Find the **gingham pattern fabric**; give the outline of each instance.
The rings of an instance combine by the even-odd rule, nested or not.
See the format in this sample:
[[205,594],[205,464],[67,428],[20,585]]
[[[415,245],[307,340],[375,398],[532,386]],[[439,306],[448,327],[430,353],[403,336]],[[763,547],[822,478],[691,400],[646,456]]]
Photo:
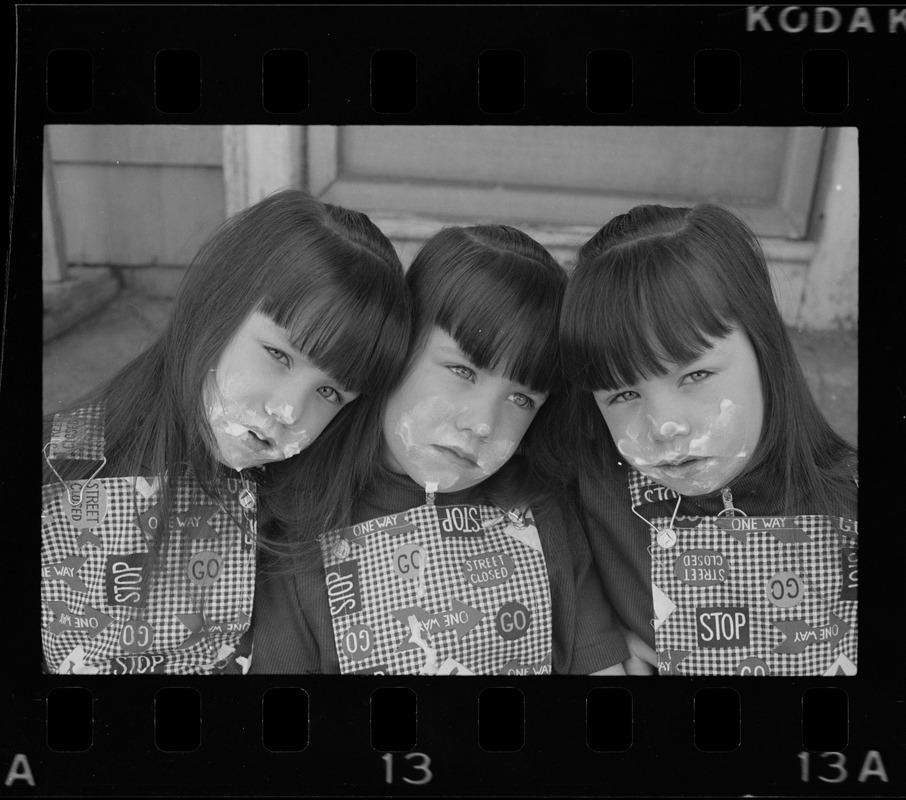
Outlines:
[[669,549],[659,545],[657,531],[671,527],[671,516],[646,515],[654,483],[634,470],[629,479],[633,505],[652,525],[650,544],[654,609],[655,646],[660,674],[697,675],[855,675],[857,666],[857,524],[851,520],[815,515],[784,517],[677,517],[672,527],[677,539]]
[[[119,477],[45,485],[42,494],[42,638],[47,672],[95,674],[210,674],[226,669],[242,633],[249,627],[254,592],[256,519],[253,512],[244,517],[239,498],[243,485],[237,480],[223,480],[220,500],[211,499],[190,476],[170,487],[170,535],[154,572],[149,577],[148,534],[160,525],[160,488],[153,478]],[[99,514],[87,520],[89,527],[79,525],[86,502],[107,510],[99,524],[91,525]],[[71,510],[65,486],[72,488],[74,498],[82,497],[75,514]],[[148,587],[141,598],[143,575]],[[255,485],[247,486],[254,497]]]
[[[425,674],[549,674],[551,661],[551,602],[546,562],[529,512],[526,528],[516,528],[501,509],[489,506],[442,506],[424,505],[404,513],[415,529],[399,532],[378,530],[345,545],[344,531],[335,531],[320,537],[336,647],[342,673]],[[473,531],[479,518],[481,530],[477,535],[449,535],[451,508],[457,519],[470,519]]]

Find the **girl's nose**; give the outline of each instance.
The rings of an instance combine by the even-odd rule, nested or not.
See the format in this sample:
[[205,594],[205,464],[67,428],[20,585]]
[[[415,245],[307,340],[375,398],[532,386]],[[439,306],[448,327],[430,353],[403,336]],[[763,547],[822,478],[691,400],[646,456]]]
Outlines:
[[688,435],[691,430],[689,423],[678,414],[674,408],[673,413],[649,414],[650,432],[651,437],[654,441],[661,442],[666,442],[678,437]]
[[489,438],[494,430],[496,419],[490,402],[483,402],[476,399],[456,415],[455,420],[456,427],[460,430],[467,431],[480,438]]
[[264,410],[275,421],[286,426],[292,426],[302,419],[304,412],[304,396],[298,392],[293,392],[271,398],[269,402],[265,403]]

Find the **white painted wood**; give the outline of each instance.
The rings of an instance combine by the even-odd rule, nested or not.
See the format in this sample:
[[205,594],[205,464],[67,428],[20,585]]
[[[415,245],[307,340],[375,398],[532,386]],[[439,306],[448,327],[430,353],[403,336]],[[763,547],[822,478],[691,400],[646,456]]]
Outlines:
[[316,196],[323,196],[337,179],[339,167],[338,152],[338,133],[339,129],[335,126],[326,126],[315,125],[307,127],[306,135],[306,172],[305,177],[309,191]]
[[225,125],[222,130],[223,170],[223,179],[225,214],[228,217],[247,207],[249,194],[248,185],[248,126],[240,125]]
[[283,188],[296,188],[302,186],[303,129],[299,126],[276,126],[250,125],[246,126],[224,126],[223,137],[224,190],[227,215],[231,215],[270,194]]
[[[407,214],[418,213],[444,219],[456,224],[484,221],[512,224],[518,227],[527,225],[590,226],[596,229],[614,216],[642,203],[661,203],[669,205],[693,205],[699,198],[689,197],[664,198],[658,195],[614,195],[599,193],[578,193],[563,189],[537,189],[522,187],[496,186],[490,189],[473,185],[447,185],[428,182],[387,182],[376,180],[355,180],[339,179],[322,194],[322,198],[330,202],[371,213],[384,212]],[[738,206],[722,200],[721,204],[737,212],[762,236],[787,236],[789,229],[788,220],[783,210],[776,206]]]
[[727,198],[767,203],[774,199],[788,139],[785,128],[704,127],[478,126],[347,126],[339,129],[339,159],[342,177],[463,183],[492,187],[497,185],[593,192],[706,197],[717,194]]
[[116,266],[150,264],[187,266],[204,240],[224,219],[223,182],[221,168],[90,164],[64,164],[55,166],[67,251],[67,260],[72,264],[106,264]]
[[216,167],[221,166],[221,125],[51,125],[55,158],[56,162],[114,164],[180,164]]
[[42,207],[42,278],[44,282],[61,282],[67,277],[67,268],[65,240],[57,193],[55,171],[51,153],[51,144],[46,127],[43,148]]
[[452,220],[477,219],[518,224],[597,225],[639,203],[688,205],[709,199],[738,210],[761,236],[803,237],[821,149],[820,129],[697,127],[435,126],[312,126],[307,151],[310,186],[326,200],[364,210],[423,214]]
[[854,128],[843,128],[836,131],[835,146],[830,154],[828,184],[821,215],[823,219],[815,253],[803,289],[803,296],[797,319],[797,325],[811,329],[835,329],[856,330],[858,326],[859,211],[859,151],[858,130]]
[[808,235],[808,221],[820,164],[825,136],[825,129],[804,127],[789,129],[789,143],[781,175],[781,183],[778,194],[778,204],[785,214],[789,227],[786,235],[792,238],[802,238]]

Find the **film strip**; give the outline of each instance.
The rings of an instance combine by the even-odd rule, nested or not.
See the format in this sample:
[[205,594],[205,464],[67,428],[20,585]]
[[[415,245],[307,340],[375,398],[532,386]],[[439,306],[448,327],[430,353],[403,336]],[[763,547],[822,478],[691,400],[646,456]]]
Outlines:
[[[5,450],[8,570],[2,583],[7,616],[0,765],[6,795],[279,795],[584,796],[902,796],[906,783],[906,694],[901,578],[906,548],[896,520],[904,416],[903,327],[896,282],[903,260],[897,232],[902,209],[906,8],[894,6],[502,7],[122,7],[25,5],[16,8],[15,171],[5,327],[3,409],[19,440]],[[861,316],[862,470],[859,505],[867,531],[860,581],[860,662],[858,676],[813,678],[511,676],[452,678],[358,676],[109,677],[41,674],[38,562],[36,458],[18,465],[18,453],[39,451],[39,334],[43,140],[45,125],[282,125],[791,126],[859,129]]]

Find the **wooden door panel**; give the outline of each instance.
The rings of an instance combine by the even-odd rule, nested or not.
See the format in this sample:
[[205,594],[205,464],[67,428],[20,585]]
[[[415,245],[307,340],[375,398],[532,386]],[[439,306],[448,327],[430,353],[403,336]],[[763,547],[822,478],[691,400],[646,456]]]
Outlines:
[[691,127],[441,126],[312,126],[308,138],[309,186],[329,201],[380,212],[427,215],[450,220],[481,220],[592,227],[638,203],[653,202],[678,205],[713,199],[740,212],[761,236],[804,239],[825,134],[817,128]]

